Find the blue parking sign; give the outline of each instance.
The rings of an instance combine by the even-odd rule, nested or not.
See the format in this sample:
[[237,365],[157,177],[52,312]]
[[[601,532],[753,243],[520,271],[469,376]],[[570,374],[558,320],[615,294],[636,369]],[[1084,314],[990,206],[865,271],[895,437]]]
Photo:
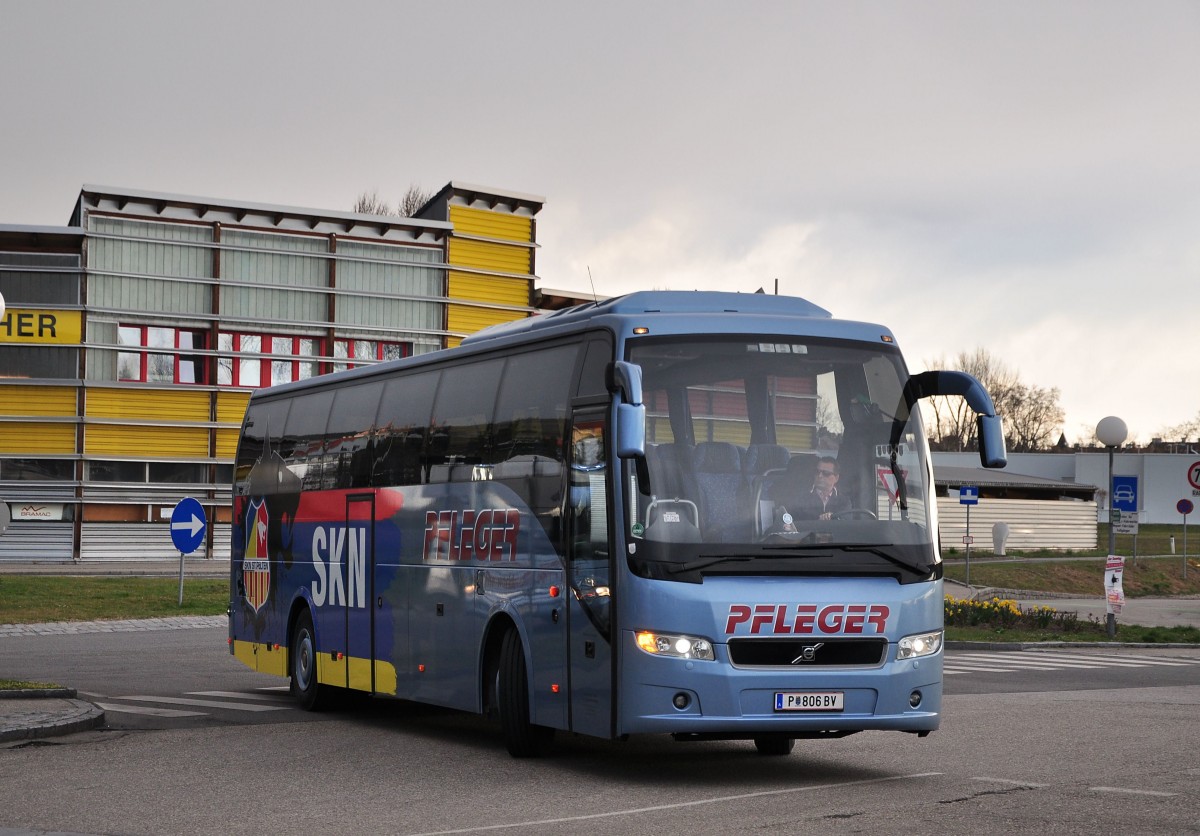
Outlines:
[[1112,507],[1123,512],[1136,513],[1138,509],[1138,476],[1113,476],[1112,481]]
[[175,546],[181,553],[186,554],[195,551],[204,540],[206,527],[206,516],[203,508],[198,501],[190,497],[185,497],[173,509],[171,517],[171,537]]

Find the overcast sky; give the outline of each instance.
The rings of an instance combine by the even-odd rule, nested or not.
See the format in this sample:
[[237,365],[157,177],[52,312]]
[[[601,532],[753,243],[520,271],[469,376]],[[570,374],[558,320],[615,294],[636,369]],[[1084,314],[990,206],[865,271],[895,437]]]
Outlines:
[[647,2],[402,2],[50,3],[6,1],[0,9],[0,223],[65,225],[84,183],[344,211],[372,187],[395,203],[411,183],[433,191],[452,179],[543,196],[536,270],[544,287],[582,290],[612,295],[640,288],[766,290],[807,297],[838,316],[890,325],[914,370],[981,346],[1016,370],[1025,383],[1060,389],[1068,440],[1087,440],[1101,416],[1119,414],[1142,441],[1200,414],[1200,2]]

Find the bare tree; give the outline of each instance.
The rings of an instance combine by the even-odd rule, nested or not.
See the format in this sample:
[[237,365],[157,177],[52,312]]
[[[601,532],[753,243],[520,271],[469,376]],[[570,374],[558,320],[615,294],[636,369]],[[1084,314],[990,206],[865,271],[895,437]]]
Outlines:
[[373,189],[368,192],[365,191],[359,195],[354,204],[353,211],[358,214],[389,215],[393,214],[392,208],[379,194],[377,189]]
[[378,190],[374,189],[361,193],[354,204],[353,212],[361,214],[386,215],[395,215],[403,217],[413,217],[433,195],[415,184],[411,184],[395,209],[385,200],[380,196]]
[[414,217],[419,210],[429,201],[433,194],[421,188],[415,184],[411,184],[405,193],[400,202],[397,214],[407,217]]
[[1158,435],[1165,440],[1177,440],[1184,441],[1195,438],[1200,438],[1200,411],[1193,418],[1180,424],[1170,426],[1160,429]]
[[[1018,373],[981,347],[971,352],[960,352],[949,364],[941,357],[928,364],[930,368],[953,368],[972,374],[990,393],[999,415],[1004,419],[1007,447],[1014,452],[1027,452],[1051,448],[1061,431],[1064,413],[1059,403],[1060,393],[1057,388],[1046,389],[1021,383]],[[975,415],[960,396],[930,398],[926,403],[927,414],[932,413],[929,429],[934,449],[949,451],[977,450]]]

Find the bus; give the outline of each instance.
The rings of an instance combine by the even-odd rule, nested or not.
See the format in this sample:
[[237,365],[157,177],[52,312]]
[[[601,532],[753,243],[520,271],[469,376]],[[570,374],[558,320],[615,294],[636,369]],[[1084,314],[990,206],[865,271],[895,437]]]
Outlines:
[[302,707],[317,710],[347,691],[433,704],[494,717],[510,755],[527,758],[545,752],[557,730],[610,739],[666,733],[678,740],[748,740],[768,756],[791,753],[796,741],[884,729],[925,735],[939,727],[942,698],[943,595],[933,474],[918,402],[933,395],[961,395],[974,411],[982,466],[1005,466],[1002,424],[984,387],[961,371],[908,373],[892,333],[880,325],[840,320],[804,299],[758,294],[656,291],[635,293],[487,328],[450,349],[258,390],[248,404],[236,456],[228,641],[230,653],[249,668],[285,677]]

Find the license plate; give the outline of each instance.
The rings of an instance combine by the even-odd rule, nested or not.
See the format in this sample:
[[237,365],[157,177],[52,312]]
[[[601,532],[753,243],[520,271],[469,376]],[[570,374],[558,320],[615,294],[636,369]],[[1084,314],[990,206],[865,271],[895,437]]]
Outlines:
[[842,711],[844,707],[844,692],[776,692],[775,697],[775,711]]

